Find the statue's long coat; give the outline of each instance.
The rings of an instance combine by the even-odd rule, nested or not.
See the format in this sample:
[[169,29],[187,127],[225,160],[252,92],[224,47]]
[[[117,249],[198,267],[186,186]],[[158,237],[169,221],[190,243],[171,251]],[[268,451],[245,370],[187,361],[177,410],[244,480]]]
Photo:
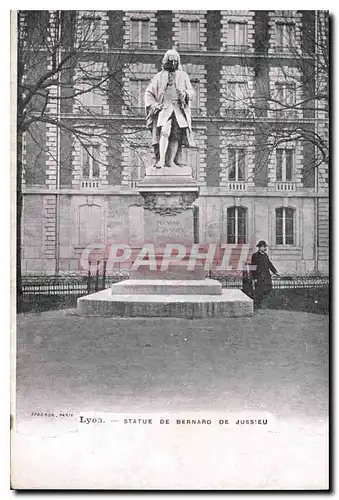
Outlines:
[[[153,106],[156,104],[163,104],[165,92],[168,81],[168,70],[162,70],[153,77],[145,92],[145,106],[147,117],[147,127],[152,131],[152,145],[158,144],[160,139],[160,130],[158,122],[159,113],[153,113]],[[191,119],[190,102],[194,94],[194,91],[188,76],[186,72],[179,69],[174,72],[174,83],[178,91],[186,91],[189,97],[189,99],[182,109],[186,119],[188,126],[186,130],[186,146],[194,146],[191,125]]]

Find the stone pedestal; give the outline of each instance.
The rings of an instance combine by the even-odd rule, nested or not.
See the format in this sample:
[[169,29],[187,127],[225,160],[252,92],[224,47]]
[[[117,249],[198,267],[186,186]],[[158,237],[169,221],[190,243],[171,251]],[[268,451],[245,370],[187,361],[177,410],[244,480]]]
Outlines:
[[157,169],[153,167],[147,170],[146,175],[143,181],[139,183],[138,189],[144,200],[144,231],[145,243],[153,243],[159,249],[168,243],[175,243],[191,246],[194,238],[193,229],[193,204],[199,193],[199,189],[196,182],[192,177],[190,167],[177,167],[176,169],[168,168]]
[[[187,268],[188,260],[194,241],[193,204],[199,194],[198,183],[193,179],[190,167],[162,168],[149,167],[146,171],[146,175],[143,181],[139,183],[138,189],[144,200],[144,244],[154,249],[155,267],[145,264],[129,274],[131,279],[115,284],[109,289],[78,299],[78,313],[85,315],[98,315],[130,317],[147,316],[166,316],[190,318],[248,316],[253,314],[253,301],[239,290],[222,290],[220,283],[216,280],[207,279],[203,262],[197,260],[192,271]],[[162,267],[167,246],[172,245],[172,255],[175,261],[169,261],[167,270]],[[176,253],[184,251],[186,256],[175,259]]]
[[[193,209],[193,204],[199,194],[199,188],[197,182],[193,179],[190,167],[165,168],[159,169],[151,167],[146,170],[146,175],[143,181],[139,183],[138,189],[144,200],[144,243],[154,245],[156,254],[157,266],[157,271],[150,271],[146,265],[131,273],[131,278],[183,280],[200,280],[206,278],[206,272],[199,261],[193,270],[187,270],[188,256],[194,240]],[[186,250],[186,256],[176,263],[171,263],[166,271],[161,271],[161,264],[163,260],[165,247],[170,244],[184,246]]]

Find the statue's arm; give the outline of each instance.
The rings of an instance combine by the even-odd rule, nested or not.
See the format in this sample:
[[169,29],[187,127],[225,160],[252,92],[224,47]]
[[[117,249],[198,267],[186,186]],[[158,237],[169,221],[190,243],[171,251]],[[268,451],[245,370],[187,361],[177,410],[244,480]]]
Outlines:
[[158,112],[162,109],[162,105],[157,99],[159,82],[156,76],[150,81],[150,83],[146,89],[145,94],[145,106],[147,122],[148,126],[152,126],[151,125]]
[[156,97],[158,84],[158,81],[156,77],[154,77],[149,84],[146,89],[145,94],[145,106],[146,110],[149,108],[153,107],[158,104],[158,102]]

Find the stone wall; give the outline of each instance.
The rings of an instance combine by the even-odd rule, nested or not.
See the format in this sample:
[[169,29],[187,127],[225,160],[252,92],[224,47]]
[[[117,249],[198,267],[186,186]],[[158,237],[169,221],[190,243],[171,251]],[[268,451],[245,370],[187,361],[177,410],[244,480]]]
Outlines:
[[[314,148],[299,141],[292,145],[296,151],[293,193],[277,192],[275,156],[263,134],[265,123],[254,127],[236,114],[232,117],[227,110],[227,87],[231,81],[245,80],[248,84],[248,98],[274,90],[277,82],[298,80],[302,76],[290,56],[276,53],[276,23],[294,23],[296,30],[296,55],[302,43],[302,19],[310,20],[306,13],[283,11],[122,11],[113,16],[112,11],[94,11],[101,20],[101,40],[96,54],[86,53],[86,60],[105,62],[92,68],[101,72],[113,71],[118,61],[123,71],[117,71],[114,80],[106,86],[107,96],[103,101],[102,114],[93,118],[88,116],[72,124],[79,126],[84,123],[93,132],[92,138],[100,147],[100,182],[84,189],[82,183],[81,145],[69,134],[59,131],[53,123],[40,124],[33,129],[39,148],[28,134],[24,139],[23,178],[24,201],[23,240],[23,272],[53,272],[60,270],[77,270],[79,251],[89,242],[99,240],[139,245],[143,240],[143,212],[137,192],[131,178],[131,169],[136,163],[135,151],[148,163],[153,161],[153,153],[149,145],[150,134],[146,129],[144,115],[131,116],[127,111],[123,96],[129,93],[130,78],[151,78],[159,67],[164,51],[180,42],[179,30],[180,20],[199,21],[200,47],[181,52],[183,66],[190,76],[198,81],[200,98],[198,114],[192,118],[196,141],[196,149],[193,154],[201,195],[197,202],[199,209],[199,232],[201,242],[225,241],[227,207],[247,207],[248,240],[253,245],[260,239],[268,239],[270,251],[281,271],[307,273],[317,268],[313,259],[318,258],[318,268],[324,272],[328,267],[329,237],[328,165],[324,160],[315,172],[309,167],[314,161]],[[292,207],[295,211],[295,245],[289,248],[275,247],[275,211],[276,207]],[[247,144],[246,182],[231,189],[227,178],[228,160],[227,147],[236,145],[242,147]],[[228,49],[228,28],[230,22],[247,23],[247,58]],[[132,19],[149,21],[149,45],[144,53],[141,47],[130,49]],[[321,101],[315,128],[326,144],[329,138],[326,103]],[[52,117],[58,114],[57,86],[51,86],[47,113]],[[277,110],[267,102],[260,111],[263,119],[273,120]],[[55,26],[57,11],[46,11],[51,23],[50,37],[56,37]],[[299,113],[289,124],[295,128],[299,119],[307,118],[310,127],[314,126],[311,115]],[[68,116],[77,110],[73,99],[60,111]],[[109,123],[114,133],[104,139],[105,123]],[[77,77],[76,72],[71,71],[64,77],[68,82]],[[302,97],[297,84],[297,100]]]

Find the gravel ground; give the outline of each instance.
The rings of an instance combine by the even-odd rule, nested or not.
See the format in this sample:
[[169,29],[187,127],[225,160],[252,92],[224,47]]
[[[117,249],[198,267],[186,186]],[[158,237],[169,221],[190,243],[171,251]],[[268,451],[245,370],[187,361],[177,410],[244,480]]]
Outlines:
[[281,415],[297,414],[323,418],[327,415],[328,339],[328,318],[320,315],[262,310],[250,318],[239,318],[210,320],[85,318],[76,316],[73,310],[19,315],[17,325],[17,380],[18,410],[32,408],[57,404],[63,408],[96,410],[104,407],[111,411],[134,407],[135,411],[166,407],[181,408],[207,408],[241,410],[250,408],[263,409]]
[[[218,458],[228,450],[231,455],[203,463],[208,469],[212,484],[198,471],[186,468],[182,464],[184,451],[180,456],[178,468],[157,480],[149,468],[141,474],[148,477],[147,487],[162,487],[187,488],[193,482],[201,487],[240,488],[246,487],[284,489],[294,488],[309,489],[325,488],[327,483],[328,353],[328,316],[285,311],[263,310],[256,312],[252,318],[217,319],[213,320],[84,318],[76,316],[74,310],[19,315],[17,323],[17,421],[24,421],[32,411],[109,412],[180,412],[184,411],[217,412],[259,411],[272,413],[280,422],[280,435],[268,434],[269,440],[247,436],[242,443],[230,435],[219,450],[220,436],[209,437],[204,446],[213,446]],[[132,479],[126,473],[126,463],[122,473],[113,480],[113,485],[124,488],[131,484],[138,488],[146,487],[135,471]],[[33,450],[22,466],[23,471],[38,458]],[[220,470],[220,464],[231,459],[228,475]],[[79,473],[78,480],[87,485],[88,477]],[[196,447],[205,434],[201,432],[194,440]],[[158,455],[151,469],[156,470],[161,460]],[[191,463],[196,459],[192,446],[189,452]],[[101,478],[100,486],[107,483],[112,487],[106,476]],[[60,472],[66,479],[70,467]],[[77,488],[79,484],[73,476],[70,480]],[[47,466],[40,456],[39,467]],[[146,468],[147,459],[143,456],[142,463]],[[143,471],[139,461],[136,470]],[[116,463],[122,464],[121,453]],[[36,445],[26,443],[29,450]],[[36,486],[41,487],[40,475]]]

